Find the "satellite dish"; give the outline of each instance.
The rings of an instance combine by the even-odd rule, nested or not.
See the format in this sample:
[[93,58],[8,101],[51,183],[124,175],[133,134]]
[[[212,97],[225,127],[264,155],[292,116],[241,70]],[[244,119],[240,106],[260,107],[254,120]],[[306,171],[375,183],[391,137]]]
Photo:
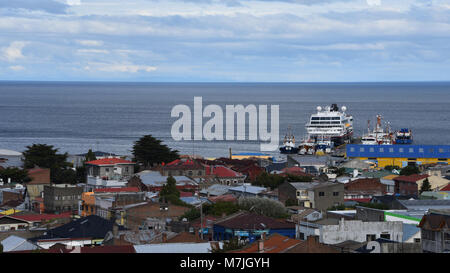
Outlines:
[[321,106],[317,106],[316,110],[317,108],[317,111],[321,112],[319,111],[322,111],[322,107]]
[[344,113],[347,109],[347,107],[346,106],[342,106],[341,108]]

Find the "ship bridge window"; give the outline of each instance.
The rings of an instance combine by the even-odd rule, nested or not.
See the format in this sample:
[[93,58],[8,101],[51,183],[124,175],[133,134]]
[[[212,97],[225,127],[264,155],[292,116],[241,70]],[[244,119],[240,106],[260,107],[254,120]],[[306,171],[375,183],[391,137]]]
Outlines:
[[329,117],[320,117],[320,120],[331,120],[331,118]]
[[332,120],[340,120],[340,117],[332,117]]

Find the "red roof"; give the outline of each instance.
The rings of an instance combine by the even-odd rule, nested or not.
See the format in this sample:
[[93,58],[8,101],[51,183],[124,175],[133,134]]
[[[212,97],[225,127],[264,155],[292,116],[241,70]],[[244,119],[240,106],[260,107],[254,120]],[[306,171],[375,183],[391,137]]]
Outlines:
[[26,221],[31,222],[38,222],[46,220],[57,219],[66,218],[70,218],[72,214],[71,212],[63,212],[65,213],[57,214],[14,214],[9,216]]
[[124,187],[122,188],[109,188],[95,189],[94,192],[138,192],[140,191],[138,187]]
[[126,160],[119,158],[103,158],[105,159],[100,159],[86,162],[85,164],[94,165],[107,165],[124,164],[134,164],[134,162],[127,160]]
[[232,194],[227,194],[223,195],[211,197],[208,200],[214,203],[219,202],[233,202],[237,201],[237,198]]
[[418,181],[428,177],[430,176],[426,174],[421,175],[419,174],[411,174],[413,175],[403,176],[399,176],[394,178],[393,180],[396,181],[406,182],[415,183]]
[[213,174],[220,178],[235,177],[241,177],[244,175],[224,166],[208,166],[206,169],[206,174],[209,175]]
[[448,185],[441,189],[441,191],[450,191],[450,182]]
[[193,196],[193,192],[190,192],[180,191],[180,197],[191,197]]
[[[273,234],[267,238],[264,242],[262,253],[278,253],[283,252],[297,245],[302,243],[302,241],[295,239],[290,238],[279,234]],[[229,252],[233,253],[259,253],[258,246],[259,242],[257,241],[247,247],[241,250],[231,251]]]

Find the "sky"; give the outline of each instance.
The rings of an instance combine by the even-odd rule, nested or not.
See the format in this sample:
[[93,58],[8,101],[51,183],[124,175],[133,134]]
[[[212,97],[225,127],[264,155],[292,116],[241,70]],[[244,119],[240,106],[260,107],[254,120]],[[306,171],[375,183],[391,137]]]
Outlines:
[[0,80],[92,81],[197,82],[356,82],[405,81],[450,81],[450,0],[203,0],[0,0]]

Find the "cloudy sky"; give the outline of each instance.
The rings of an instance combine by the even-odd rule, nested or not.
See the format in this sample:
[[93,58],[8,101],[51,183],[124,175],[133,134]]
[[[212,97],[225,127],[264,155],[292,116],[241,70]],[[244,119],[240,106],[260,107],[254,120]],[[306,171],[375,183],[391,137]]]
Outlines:
[[98,81],[154,81],[189,82],[193,81],[248,82],[268,81],[275,82],[378,81],[450,81],[450,0],[238,0],[0,0],[0,80],[75,80]]

